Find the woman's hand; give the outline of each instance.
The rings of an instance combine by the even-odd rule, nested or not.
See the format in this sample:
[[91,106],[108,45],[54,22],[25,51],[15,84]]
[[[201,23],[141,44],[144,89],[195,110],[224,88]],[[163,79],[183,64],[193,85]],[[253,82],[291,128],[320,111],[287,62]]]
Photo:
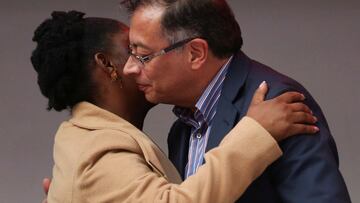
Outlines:
[[270,100],[264,101],[265,96],[268,90],[268,86],[264,80],[254,94],[252,101],[246,115],[254,119],[264,127],[275,139],[275,140],[280,141],[290,136],[298,134],[312,134],[318,132],[319,128],[314,125],[317,121],[316,117],[312,115],[312,111],[308,108],[309,107],[301,102],[305,100],[305,96],[303,94],[296,92],[286,92],[281,95]]
[[46,196],[46,198],[41,202],[43,203],[47,203],[47,197],[49,189],[51,182],[52,181],[48,178],[44,178],[42,182],[42,185],[44,192]]

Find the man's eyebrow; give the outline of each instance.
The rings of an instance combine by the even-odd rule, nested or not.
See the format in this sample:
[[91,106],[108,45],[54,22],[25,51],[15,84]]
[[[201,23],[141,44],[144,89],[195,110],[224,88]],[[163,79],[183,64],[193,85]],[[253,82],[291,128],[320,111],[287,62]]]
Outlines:
[[136,42],[134,43],[130,43],[131,46],[137,48],[138,47],[152,51],[152,49],[146,45],[140,42]]

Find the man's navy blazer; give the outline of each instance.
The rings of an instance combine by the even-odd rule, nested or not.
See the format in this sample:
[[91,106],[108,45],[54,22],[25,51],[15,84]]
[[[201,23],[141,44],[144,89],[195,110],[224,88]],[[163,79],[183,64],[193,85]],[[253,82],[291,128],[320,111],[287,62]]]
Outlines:
[[[339,170],[339,161],[336,146],[324,116],[319,106],[305,88],[292,79],[279,73],[272,69],[249,58],[244,53],[240,52],[234,56],[234,57],[229,67],[217,108],[217,112],[213,121],[213,125],[210,133],[206,151],[210,150],[218,145],[222,139],[241,118],[246,115],[250,102],[255,91],[263,80],[269,84],[269,91],[267,95],[267,100],[288,91],[297,91],[303,93],[306,98],[305,103],[310,107],[314,114],[318,119],[317,127],[321,130],[315,135],[300,135],[289,138],[281,142],[280,146],[284,152],[283,156],[266,169],[264,173],[254,181],[237,202],[243,203],[351,203],[347,189],[342,176]],[[178,119],[173,125],[170,131],[168,139],[169,157],[182,176],[187,162],[189,139],[191,128]]]

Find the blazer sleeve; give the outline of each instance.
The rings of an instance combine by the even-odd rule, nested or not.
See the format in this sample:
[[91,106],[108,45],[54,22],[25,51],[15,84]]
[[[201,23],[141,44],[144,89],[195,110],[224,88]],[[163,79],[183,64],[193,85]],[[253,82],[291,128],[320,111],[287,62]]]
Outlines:
[[343,178],[339,170],[339,161],[336,146],[324,116],[319,106],[308,92],[301,85],[281,84],[273,83],[268,96],[273,97],[287,91],[298,91],[303,93],[306,97],[305,102],[313,112],[318,119],[317,125],[320,130],[315,136],[310,136],[305,134],[292,137],[281,142],[280,145],[284,153],[284,155],[270,167],[271,176],[278,192],[283,202],[290,203],[302,203],[306,202],[317,203],[350,203],[351,201]]
[[[95,147],[84,154],[85,160],[81,165],[77,174],[74,180],[74,187],[73,202],[178,202],[194,203],[211,202],[233,202],[242,194],[252,181],[260,175],[265,169],[270,164],[279,157],[282,153],[276,142],[264,128],[251,118],[244,117],[228,134],[222,141],[220,145],[205,154],[206,163],[198,169],[197,173],[180,184],[176,184],[170,183],[163,177],[151,170],[139,150],[135,141],[130,139],[128,135],[114,135],[113,139],[122,140],[117,147],[114,140],[105,141],[101,136],[95,141],[97,146],[101,146],[104,141],[103,147]],[[115,147],[107,147],[110,141]]]

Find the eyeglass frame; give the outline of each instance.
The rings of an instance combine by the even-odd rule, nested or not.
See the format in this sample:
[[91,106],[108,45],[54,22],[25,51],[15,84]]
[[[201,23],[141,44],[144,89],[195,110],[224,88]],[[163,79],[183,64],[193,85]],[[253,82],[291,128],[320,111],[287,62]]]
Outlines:
[[128,51],[130,56],[135,58],[137,60],[144,66],[146,65],[144,64],[150,61],[154,58],[158,56],[164,55],[169,52],[175,49],[185,45],[187,43],[198,37],[192,37],[182,40],[181,40],[173,44],[172,44],[165,48],[161,50],[154,53],[143,56],[140,56],[132,52],[132,47],[133,46],[129,45],[129,49]]

